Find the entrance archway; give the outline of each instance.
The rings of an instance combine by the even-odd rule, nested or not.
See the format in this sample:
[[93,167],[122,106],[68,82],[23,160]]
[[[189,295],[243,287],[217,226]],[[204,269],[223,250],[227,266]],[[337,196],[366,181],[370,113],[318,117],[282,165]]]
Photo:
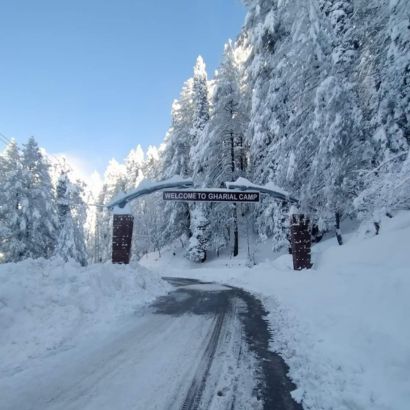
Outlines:
[[[202,202],[259,202],[259,194],[268,195],[276,200],[287,202],[298,206],[299,200],[278,187],[271,184],[263,186],[254,184],[244,178],[240,178],[234,182],[225,182],[226,189],[217,188],[213,189],[201,189],[193,188],[193,179],[185,179],[177,176],[170,179],[158,182],[144,182],[133,191],[122,195],[106,206],[112,210],[115,216],[113,220],[113,240],[112,263],[128,263],[130,258],[132,235],[133,216],[125,211],[125,207],[129,202],[141,197],[160,191],[164,191],[163,200]],[[294,270],[311,269],[311,238],[308,218],[300,214],[292,214],[290,218],[290,235]]]

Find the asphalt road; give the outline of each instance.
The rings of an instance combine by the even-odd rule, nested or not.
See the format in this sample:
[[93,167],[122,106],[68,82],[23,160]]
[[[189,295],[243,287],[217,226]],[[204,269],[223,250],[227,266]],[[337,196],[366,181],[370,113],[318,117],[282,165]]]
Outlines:
[[166,278],[175,287],[175,291],[159,299],[149,308],[126,321],[109,335],[96,335],[91,339],[80,341],[74,346],[65,346],[31,367],[20,371],[0,382],[0,410],[7,410],[164,410],[245,410],[260,409],[279,410],[302,409],[291,399],[290,392],[294,387],[286,376],[287,369],[282,359],[268,350],[270,335],[262,304],[250,294],[239,289],[186,279]]

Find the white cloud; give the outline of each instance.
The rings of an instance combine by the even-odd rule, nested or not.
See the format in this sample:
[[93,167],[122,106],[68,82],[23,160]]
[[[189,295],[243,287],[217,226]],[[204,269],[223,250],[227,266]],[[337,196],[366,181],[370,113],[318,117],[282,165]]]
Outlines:
[[70,152],[65,152],[61,153],[50,154],[54,157],[59,158],[57,159],[65,158],[68,163],[73,170],[72,174],[74,178],[79,179],[85,182],[95,197],[101,188],[103,183],[101,174],[96,170],[92,163],[89,159],[85,159],[78,155]]
[[89,182],[86,182],[94,196],[94,198],[97,198],[97,196],[101,189],[103,184],[103,180],[101,174],[96,171],[94,171],[90,176]]

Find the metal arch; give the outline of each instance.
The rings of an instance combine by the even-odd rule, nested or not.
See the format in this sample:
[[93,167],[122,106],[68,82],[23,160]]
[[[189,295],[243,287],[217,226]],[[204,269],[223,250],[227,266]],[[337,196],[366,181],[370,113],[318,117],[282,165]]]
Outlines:
[[[182,189],[192,187],[193,183],[192,179],[186,179],[177,181],[173,180],[167,180],[159,182],[155,185],[144,188],[138,189],[129,194],[126,194],[120,198],[113,201],[107,205],[107,208],[111,210],[115,207],[124,208],[126,204],[135,199],[159,191],[170,188],[180,188]],[[225,184],[228,185],[228,189],[236,189],[242,191],[258,191],[261,193],[266,194],[276,199],[298,205],[300,201],[296,198],[289,195],[286,195],[280,192],[259,186],[236,185]]]
[[133,192],[129,194],[126,194],[122,197],[108,204],[107,208],[111,210],[115,207],[124,208],[126,204],[133,200],[146,195],[151,194],[157,191],[170,188],[187,188],[193,186],[193,181],[190,179],[185,179],[187,180],[173,181],[167,180],[159,182],[156,185],[145,188],[142,188]]

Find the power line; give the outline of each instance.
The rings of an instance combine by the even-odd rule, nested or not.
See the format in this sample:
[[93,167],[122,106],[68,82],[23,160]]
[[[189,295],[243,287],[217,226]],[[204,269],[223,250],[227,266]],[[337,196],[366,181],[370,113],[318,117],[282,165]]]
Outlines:
[[85,205],[90,206],[96,207],[99,208],[107,208],[107,205],[106,204],[102,204],[88,203],[85,202]]
[[3,133],[0,132],[0,140],[6,145],[10,144],[12,141],[6,137]]
[[[13,141],[1,132],[0,133],[0,139],[3,143],[7,145],[12,143]],[[46,150],[46,155],[47,157],[51,157],[58,163],[60,163],[61,159],[61,157],[59,158],[54,155],[55,154],[48,153]]]
[[1,132],[0,133],[0,137],[9,144],[10,143],[14,142],[13,141]]

